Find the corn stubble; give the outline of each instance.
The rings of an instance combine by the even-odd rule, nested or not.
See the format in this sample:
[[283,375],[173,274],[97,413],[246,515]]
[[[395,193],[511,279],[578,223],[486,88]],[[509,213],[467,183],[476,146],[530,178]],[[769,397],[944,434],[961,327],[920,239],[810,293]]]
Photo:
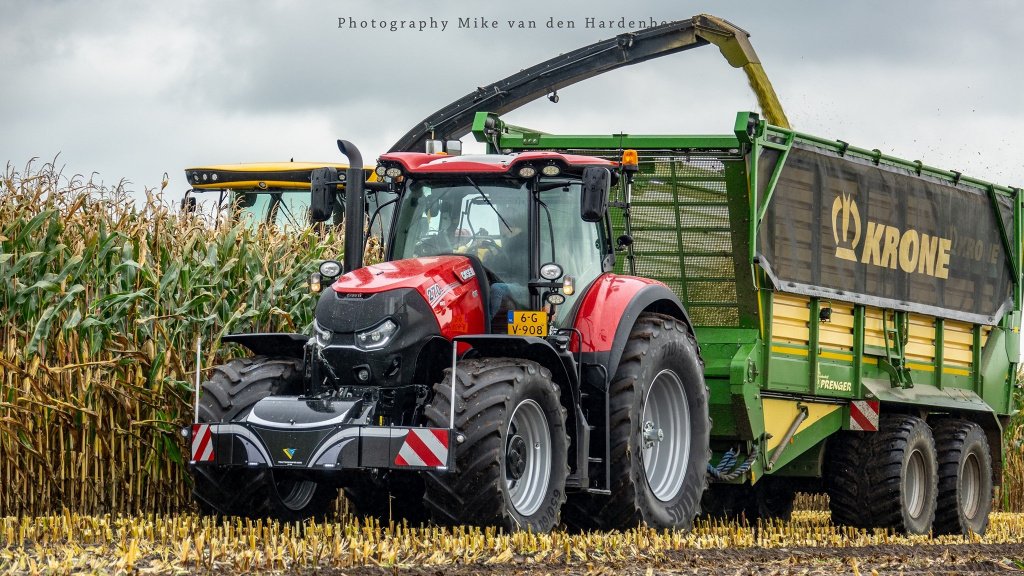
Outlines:
[[[79,177],[66,178],[52,165],[29,167],[19,172],[8,165],[0,180],[0,516],[38,517],[56,513],[134,515],[181,513],[191,509],[186,447],[177,430],[191,421],[196,338],[203,340],[203,371],[244,351],[219,347],[218,337],[231,331],[304,331],[311,321],[315,298],[306,291],[305,278],[321,259],[340,257],[339,238],[211,222],[201,216],[179,214],[153,192],[135,205],[121,187],[101,187]],[[85,528],[123,534],[138,522],[155,530],[202,529],[214,535],[215,528],[194,518],[121,520],[61,515],[40,523],[48,529],[78,530],[70,541],[86,542]],[[1005,484],[996,504],[1007,510],[1024,510],[1024,435],[1019,415],[1007,431]],[[613,536],[636,542],[669,538],[722,540],[729,531],[719,527],[671,537],[644,531]],[[583,536],[587,553],[602,554],[608,536]],[[574,553],[565,535],[542,538],[564,555]],[[434,532],[404,531],[402,542],[422,539],[435,545]],[[456,539],[493,540],[491,532],[455,532]],[[36,530],[30,522],[5,520],[6,531]],[[810,496],[803,507],[827,510],[826,500]],[[464,554],[491,554],[469,546]],[[511,541],[542,537],[517,535]],[[372,548],[380,542],[360,539]],[[354,554],[365,561],[371,552]]]
[[690,533],[639,528],[625,531],[573,534],[557,531],[550,534],[517,533],[509,534],[492,529],[416,527],[392,524],[385,526],[370,522],[284,524],[236,519],[220,523],[193,515],[83,516],[67,513],[44,517],[0,519],[0,573],[190,573],[197,572],[246,573],[251,571],[300,572],[370,566],[422,568],[428,566],[513,564],[520,570],[561,565],[582,566],[660,561],[671,551],[758,548],[848,548],[932,544],[1016,544],[1024,540],[1024,515],[995,512],[988,532],[983,538],[900,536],[888,532],[836,528],[830,524],[827,511],[798,511],[791,522],[747,523],[699,520]]

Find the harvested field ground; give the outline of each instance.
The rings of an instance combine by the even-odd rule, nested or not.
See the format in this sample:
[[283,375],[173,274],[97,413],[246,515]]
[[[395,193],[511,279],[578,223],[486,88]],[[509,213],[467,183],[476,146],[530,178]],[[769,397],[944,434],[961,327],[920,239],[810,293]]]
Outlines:
[[610,575],[691,574],[945,574],[1017,572],[1024,568],[1024,514],[995,513],[985,538],[968,540],[961,537],[905,537],[884,533],[831,527],[827,511],[797,511],[792,522],[757,525],[702,521],[691,533],[661,532],[643,529],[606,533],[503,534],[488,529],[381,527],[356,522],[294,525],[245,521],[216,522],[190,515],[110,518],[66,515],[48,517],[0,519],[0,574],[58,574],[75,573],[130,574],[245,573],[386,575],[395,574],[606,574]]

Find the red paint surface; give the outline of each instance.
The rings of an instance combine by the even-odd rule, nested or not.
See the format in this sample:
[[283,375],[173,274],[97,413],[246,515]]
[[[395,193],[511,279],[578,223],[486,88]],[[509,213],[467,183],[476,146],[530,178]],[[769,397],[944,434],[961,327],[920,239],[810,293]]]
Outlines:
[[338,278],[331,287],[338,293],[376,293],[392,289],[409,288],[417,290],[431,306],[440,327],[441,335],[448,339],[467,334],[483,334],[484,328],[483,305],[477,280],[474,276],[463,282],[458,273],[471,266],[469,259],[461,256],[450,255],[399,260],[369,266],[352,271]]
[[385,154],[380,157],[381,162],[389,161],[401,163],[405,172],[416,173],[506,173],[518,164],[531,162],[542,165],[556,160],[568,166],[582,166],[591,165],[616,167],[617,163],[594,157],[542,151],[520,153],[515,155],[479,155],[453,156],[407,152]]
[[579,338],[574,336],[571,345],[573,351],[591,352],[610,351],[622,317],[629,304],[640,290],[651,285],[664,285],[663,283],[650,279],[606,273],[593,283],[583,298],[574,326],[582,334],[582,350],[580,350]]

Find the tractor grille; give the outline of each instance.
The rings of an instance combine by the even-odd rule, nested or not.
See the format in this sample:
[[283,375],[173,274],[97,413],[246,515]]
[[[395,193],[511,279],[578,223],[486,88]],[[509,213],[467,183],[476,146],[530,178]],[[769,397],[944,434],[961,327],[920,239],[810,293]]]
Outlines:
[[[724,160],[738,160],[736,156],[684,150],[639,150],[640,171],[634,181],[632,200],[632,228],[635,274],[659,280],[668,285],[683,301],[695,325],[724,327],[740,325],[731,228]],[[621,150],[570,150],[567,152],[599,156],[613,160],[621,159]],[[624,221],[621,210],[612,209],[612,226],[616,235],[624,233]],[[629,274],[629,264],[624,253],[617,255],[616,272]],[[612,201],[621,200],[618,189],[614,189]]]

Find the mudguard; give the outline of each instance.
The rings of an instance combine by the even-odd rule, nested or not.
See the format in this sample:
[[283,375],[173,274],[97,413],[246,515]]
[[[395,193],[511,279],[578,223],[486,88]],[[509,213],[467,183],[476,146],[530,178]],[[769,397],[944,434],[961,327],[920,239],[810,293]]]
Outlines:
[[585,364],[594,364],[606,367],[600,388],[606,389],[609,379],[614,376],[631,331],[640,313],[655,312],[668,315],[683,320],[692,336],[693,331],[689,316],[679,298],[663,283],[649,279],[608,273],[593,283],[581,302],[574,326],[579,332],[581,338],[574,338],[573,347],[581,353]]

